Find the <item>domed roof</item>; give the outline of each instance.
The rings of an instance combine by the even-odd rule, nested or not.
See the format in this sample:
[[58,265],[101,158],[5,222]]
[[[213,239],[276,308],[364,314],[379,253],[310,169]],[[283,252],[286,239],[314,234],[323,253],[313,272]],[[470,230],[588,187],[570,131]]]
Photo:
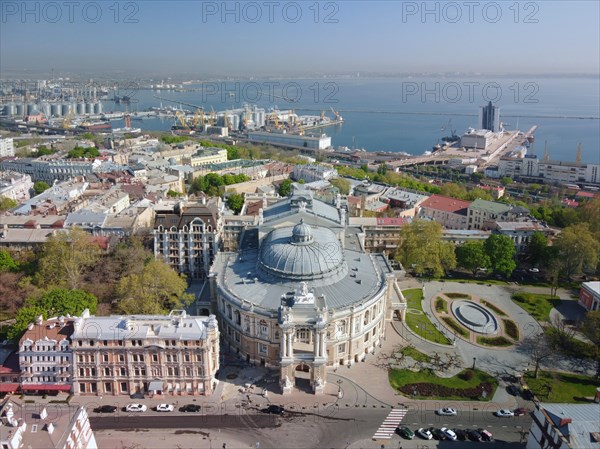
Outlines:
[[276,229],[270,232],[263,241],[259,253],[257,265],[258,271],[262,276],[270,279],[274,277],[284,280],[300,281],[304,280],[331,279],[332,282],[336,282],[347,274],[347,265],[344,258],[344,253],[340,243],[335,234],[327,228],[311,227],[301,221],[297,226]]
[[311,229],[309,225],[305,224],[303,219],[301,219],[299,224],[294,227],[292,231],[292,239],[294,243],[308,243],[313,240],[312,233]]

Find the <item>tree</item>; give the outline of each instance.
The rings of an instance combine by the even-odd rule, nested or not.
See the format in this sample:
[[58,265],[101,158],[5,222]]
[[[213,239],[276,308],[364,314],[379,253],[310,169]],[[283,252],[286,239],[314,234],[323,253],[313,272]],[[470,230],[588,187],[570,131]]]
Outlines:
[[10,198],[2,196],[0,196],[0,212],[3,212],[12,209],[18,205],[18,203],[14,200]]
[[465,199],[470,200],[468,201],[473,201],[477,199],[481,199],[490,201],[493,200],[493,199],[490,193],[482,188],[477,187],[467,192]]
[[530,261],[534,264],[538,264],[543,261],[547,260],[548,252],[548,240],[544,233],[538,232],[534,232],[529,243],[527,247],[527,255]]
[[51,286],[77,288],[82,285],[84,276],[96,263],[100,255],[100,249],[89,233],[79,228],[72,228],[71,230],[51,236],[43,246],[42,255],[39,261],[38,283],[43,286]]
[[8,251],[3,249],[4,250],[0,250],[0,272],[14,271],[18,271],[18,265],[12,257]]
[[428,275],[434,277],[440,277],[448,270],[456,267],[456,260],[453,245],[449,242],[445,242],[441,240],[442,234],[442,228],[440,224],[434,221],[414,220],[413,222],[402,227],[400,234],[400,242],[395,256],[396,260],[401,262],[407,269],[410,269],[418,275]]
[[582,223],[566,227],[555,240],[554,245],[557,249],[561,260],[564,272],[569,278],[584,271],[591,271],[595,270],[598,263],[598,256],[600,249],[600,245],[590,232],[588,223]]
[[441,190],[440,194],[442,195],[459,199],[464,199],[468,196],[465,187],[459,185],[454,183],[446,183],[441,186]]
[[484,247],[494,273],[500,274],[506,277],[510,276],[516,267],[515,257],[516,251],[514,244],[511,238],[505,235],[493,234],[485,241]]
[[243,195],[236,193],[231,193],[227,199],[227,204],[228,208],[232,210],[235,214],[239,214],[243,207],[244,203],[245,200]]
[[500,181],[503,186],[507,186],[513,183],[513,179],[509,177],[502,177],[500,180]]
[[457,265],[468,270],[472,271],[473,275],[475,275],[479,268],[489,268],[491,265],[490,260],[485,251],[484,242],[480,241],[469,241],[458,246],[455,251],[456,253]]
[[43,294],[33,303],[37,306],[41,307],[45,312],[47,316],[52,316],[69,315],[73,316],[80,315],[85,309],[89,309],[90,313],[95,314],[98,302],[95,296],[82,290],[72,289],[54,288]]
[[519,349],[527,354],[535,368],[534,373],[534,378],[537,378],[541,363],[550,359],[557,353],[549,342],[544,333],[540,335],[532,335],[527,337],[519,343]]
[[152,260],[144,266],[141,274],[132,274],[121,279],[116,287],[117,295],[120,299],[117,307],[124,314],[162,314],[174,309],[180,309],[190,304],[194,299],[193,295],[186,293],[187,283],[184,276],[180,276],[164,262],[157,260]]
[[330,182],[332,186],[336,187],[339,191],[341,195],[348,195],[350,192],[350,183],[347,179],[341,178],[335,178],[328,181]]
[[279,186],[278,192],[280,196],[285,197],[289,196],[291,194],[292,190],[292,180],[288,179],[285,179]]
[[34,323],[38,316],[42,315],[45,318],[47,318],[46,312],[39,306],[30,306],[26,307],[23,307],[19,309],[15,317],[15,323],[8,329],[7,336],[8,339],[14,341],[18,341],[30,323]]
[[39,195],[51,187],[45,182],[43,181],[37,181],[36,183],[35,181],[33,188],[35,195]]
[[596,362],[596,378],[600,380],[600,310],[587,312],[587,313],[581,327],[581,331],[586,338],[591,342],[594,349],[594,358]]

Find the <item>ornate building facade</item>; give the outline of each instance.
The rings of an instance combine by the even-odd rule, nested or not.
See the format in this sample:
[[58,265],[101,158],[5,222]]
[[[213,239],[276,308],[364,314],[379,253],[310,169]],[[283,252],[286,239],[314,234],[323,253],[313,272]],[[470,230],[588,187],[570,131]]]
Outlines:
[[228,348],[244,357],[247,361],[280,370],[280,386],[285,394],[294,388],[309,389],[316,393],[323,392],[327,369],[357,363],[378,348],[385,335],[385,323],[392,318],[394,311],[405,308],[405,303],[396,285],[393,271],[384,255],[366,253],[360,243],[358,236],[360,229],[347,226],[345,209],[314,200],[309,192],[301,191],[261,211],[258,227],[244,230],[237,252],[221,253],[216,257],[211,270],[211,281],[213,308],[217,310],[222,334]]

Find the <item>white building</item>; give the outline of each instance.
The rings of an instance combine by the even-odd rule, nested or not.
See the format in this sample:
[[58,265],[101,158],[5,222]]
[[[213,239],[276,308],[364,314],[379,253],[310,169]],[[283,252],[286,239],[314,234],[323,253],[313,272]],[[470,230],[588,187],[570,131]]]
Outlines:
[[540,160],[534,155],[528,155],[523,158],[518,158],[504,157],[500,159],[498,167],[498,173],[500,177],[506,176],[514,179],[529,178],[534,178],[542,181],[546,180],[552,182],[571,183],[583,182],[590,183],[600,183],[600,164],[591,164],[572,162],[545,160]]
[[338,177],[338,173],[336,169],[320,164],[295,164],[292,178],[297,181],[303,180],[307,183],[318,181],[326,181]]
[[461,136],[460,146],[469,149],[484,150],[490,142],[494,133],[486,129],[471,129]]
[[0,158],[5,157],[13,157],[14,155],[14,145],[13,138],[4,138],[0,137]]
[[65,317],[53,318],[44,321],[40,315],[35,323],[31,323],[19,342],[19,362],[21,369],[21,391],[38,391],[42,392],[55,391],[71,392],[72,374],[71,370],[72,352],[70,337],[73,331],[73,320]]
[[33,183],[30,175],[17,173],[10,173],[0,172],[0,197],[10,198],[18,202],[26,201],[30,199],[30,191],[33,187]]
[[256,143],[261,143],[292,148],[311,150],[323,150],[331,147],[331,137],[324,134],[317,136],[302,135],[285,133],[255,131],[248,133],[248,141]]

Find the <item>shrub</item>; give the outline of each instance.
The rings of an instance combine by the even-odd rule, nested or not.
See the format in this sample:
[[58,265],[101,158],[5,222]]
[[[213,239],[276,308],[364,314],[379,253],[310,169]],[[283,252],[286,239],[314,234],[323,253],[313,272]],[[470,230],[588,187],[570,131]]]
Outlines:
[[464,337],[468,337],[470,334],[470,332],[453,319],[450,317],[442,317],[442,320],[448,325],[455,331],[459,334]]
[[460,375],[464,380],[469,381],[473,379],[474,375],[474,374],[473,370],[469,369],[467,370],[466,370]]
[[450,298],[456,299],[458,298],[462,298],[471,299],[471,297],[469,294],[454,292],[450,292],[452,293],[446,293],[445,295]]
[[488,346],[511,346],[513,343],[509,340],[506,338],[501,336],[499,337],[483,337],[479,336],[481,337],[477,337],[477,343]]
[[482,391],[484,390],[489,398],[494,389],[492,384],[488,382],[483,382],[476,386],[469,388],[456,388],[430,383],[415,383],[405,385],[399,388],[400,391],[408,396],[412,396],[416,390],[418,396],[431,397],[431,396],[448,397],[456,396],[473,400],[480,400]]
[[493,304],[483,299],[480,301],[487,307],[493,311],[497,314],[501,316],[508,316],[506,313]]
[[447,313],[447,303],[444,299],[440,298],[437,298],[436,300],[435,307],[437,312],[442,312]]
[[515,340],[519,340],[519,331],[517,326],[515,322],[511,320],[507,319],[503,319],[504,326],[506,334],[510,337]]

